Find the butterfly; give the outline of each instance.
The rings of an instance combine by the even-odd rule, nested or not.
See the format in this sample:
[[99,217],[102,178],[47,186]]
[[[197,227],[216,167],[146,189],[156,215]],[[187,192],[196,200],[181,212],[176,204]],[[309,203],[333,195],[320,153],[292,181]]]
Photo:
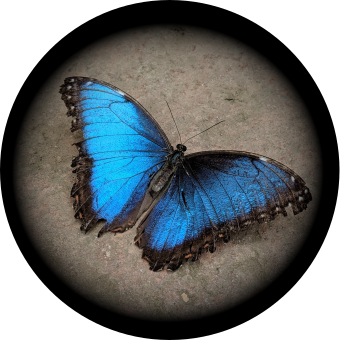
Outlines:
[[263,223],[274,219],[278,214],[287,215],[285,207],[290,206],[295,215],[307,208],[312,196],[304,181],[293,171],[275,160],[256,154],[240,151],[207,151],[185,155],[186,145],[180,144],[174,149],[156,120],[134,98],[108,83],[87,77],[67,77],[60,89],[64,103],[68,109],[67,115],[73,117],[71,131],[81,130],[85,139],[75,144],[79,153],[71,163],[77,178],[70,193],[74,199],[75,217],[82,221],[81,230],[87,232],[100,220],[106,221],[97,237],[106,232],[124,232],[131,228],[136,228],[135,244],[143,250],[142,257],[149,262],[150,270],[157,271],[166,268],[173,271],[179,268],[184,260],[196,261],[203,252],[215,252],[217,242],[228,242],[232,233],[247,229],[253,222]]

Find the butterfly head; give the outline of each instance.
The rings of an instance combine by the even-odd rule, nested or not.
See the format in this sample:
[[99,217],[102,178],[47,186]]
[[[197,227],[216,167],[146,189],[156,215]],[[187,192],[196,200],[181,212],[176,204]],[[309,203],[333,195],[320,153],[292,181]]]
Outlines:
[[186,146],[182,144],[178,144],[177,146],[177,150],[183,152],[185,152],[187,150]]
[[187,149],[185,145],[181,144],[178,144],[177,146],[177,150],[173,151],[170,155],[170,164],[174,167],[178,166],[179,163],[181,163],[184,157],[184,153]]

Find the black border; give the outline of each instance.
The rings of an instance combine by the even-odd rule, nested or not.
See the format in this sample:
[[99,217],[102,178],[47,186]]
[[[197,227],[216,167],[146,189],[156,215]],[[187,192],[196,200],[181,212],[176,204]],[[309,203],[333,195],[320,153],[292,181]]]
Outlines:
[[[13,106],[4,134],[1,157],[2,179],[1,183],[3,199],[6,213],[12,232],[21,251],[30,266],[43,283],[59,298],[78,313],[103,326],[130,335],[149,338],[191,338],[205,336],[224,331],[247,321],[261,313],[271,306],[290,290],[306,271],[314,259],[324,240],[331,222],[336,204],[339,180],[339,158],[336,137],[331,118],[325,102],[314,81],[299,60],[276,38],[258,25],[238,15],[216,7],[192,2],[170,1],[159,1],[131,5],[105,13],[77,28],[53,47],[36,66],[22,87]],[[214,30],[240,40],[258,51],[278,67],[292,83],[299,93],[311,114],[320,139],[321,157],[327,161],[323,165],[323,173],[322,194],[317,215],[312,229],[303,247],[288,269],[263,291],[239,306],[228,311],[205,318],[178,322],[160,322],[135,319],[111,312],[91,303],[73,291],[54,275],[39,256],[28,238],[22,225],[16,205],[13,184],[13,160],[15,147],[20,125],[32,100],[46,79],[51,74],[74,53],[109,34],[139,26],[155,24],[192,25]]]

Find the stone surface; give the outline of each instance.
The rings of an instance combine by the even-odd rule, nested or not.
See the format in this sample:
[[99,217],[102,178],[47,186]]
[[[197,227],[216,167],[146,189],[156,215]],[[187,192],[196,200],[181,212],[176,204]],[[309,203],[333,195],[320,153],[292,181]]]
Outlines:
[[[242,43],[220,34],[192,27],[160,26],[141,28],[110,36],[73,55],[69,61],[59,67],[42,86],[28,111],[18,141],[16,155],[16,170],[18,201],[29,236],[43,258],[56,274],[70,286],[85,297],[103,306],[135,317],[168,320],[195,318],[229,308],[252,296],[276,277],[293,258],[312,225],[320,195],[321,165],[317,136],[306,109],[294,88],[276,68],[255,51]],[[289,210],[286,218],[280,216],[271,223],[254,226],[246,235],[242,234],[232,242],[218,247],[214,254],[204,254],[196,263],[188,262],[175,272],[150,272],[145,260],[141,260],[141,251],[133,244],[134,230],[115,235],[108,233],[97,239],[98,225],[85,235],[79,230],[80,222],[75,220],[70,192],[74,179],[70,166],[72,157],[77,155],[76,148],[70,144],[81,140],[81,134],[70,132],[70,119],[66,115],[66,108],[58,93],[59,87],[67,76],[86,76],[103,80],[120,88],[138,100],[156,118],[174,146],[180,141],[165,101],[169,102],[183,140],[221,120],[226,122],[187,142],[188,153],[208,150],[242,150],[264,155],[279,161],[292,169],[304,179],[314,198],[307,210],[296,216]]]

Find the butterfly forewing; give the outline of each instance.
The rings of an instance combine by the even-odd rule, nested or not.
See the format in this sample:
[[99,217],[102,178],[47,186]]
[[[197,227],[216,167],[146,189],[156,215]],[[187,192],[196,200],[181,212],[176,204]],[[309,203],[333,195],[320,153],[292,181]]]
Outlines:
[[82,225],[81,229],[87,231],[99,220],[105,220],[106,224],[100,233],[104,231],[124,231],[134,224],[150,178],[165,161],[165,157],[170,146],[167,137],[155,121],[143,107],[128,95],[108,84],[90,78],[78,77],[71,77],[66,79],[60,90],[63,99],[68,109],[68,115],[74,117],[72,124],[72,131],[81,129],[85,140],[75,144],[79,151],[79,156],[73,159],[72,166],[77,167],[74,171],[77,175],[76,182],[72,190],[72,195],[75,199],[76,217],[82,219]]

